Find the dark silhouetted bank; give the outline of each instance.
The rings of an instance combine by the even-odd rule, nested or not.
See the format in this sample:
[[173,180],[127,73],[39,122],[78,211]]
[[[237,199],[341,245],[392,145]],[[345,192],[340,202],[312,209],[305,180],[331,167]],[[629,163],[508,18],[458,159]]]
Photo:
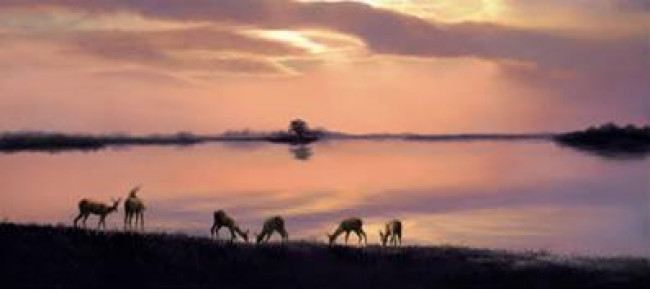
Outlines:
[[565,257],[541,252],[512,252],[442,246],[389,248],[372,245],[364,248],[347,247],[301,242],[260,245],[237,243],[216,242],[208,238],[165,234],[142,234],[118,232],[102,232],[64,227],[6,224],[0,224],[0,286],[8,288],[43,287],[52,288],[87,287],[137,288],[142,287],[223,288],[329,288],[532,288],[645,288],[650,282],[650,261],[646,258]]
[[631,125],[624,126],[624,127],[610,123],[595,127],[591,127],[586,130],[567,133],[556,136],[555,139],[560,144],[608,157],[631,157],[644,156],[650,154],[650,126],[638,127]]

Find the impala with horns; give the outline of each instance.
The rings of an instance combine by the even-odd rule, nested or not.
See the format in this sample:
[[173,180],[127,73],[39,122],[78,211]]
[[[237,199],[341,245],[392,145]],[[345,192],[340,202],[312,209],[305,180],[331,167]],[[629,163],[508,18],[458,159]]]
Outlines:
[[329,240],[329,244],[334,244],[337,238],[340,234],[345,233],[345,243],[348,244],[348,239],[350,232],[354,232],[358,236],[359,240],[359,245],[363,238],[364,244],[367,244],[367,238],[366,234],[363,229],[363,223],[361,219],[357,218],[349,218],[340,222],[339,226],[334,233],[328,234]]
[[98,215],[99,217],[98,228],[102,227],[106,228],[105,220],[106,216],[111,213],[117,211],[118,206],[121,199],[112,199],[112,203],[111,205],[95,201],[88,199],[83,199],[79,202],[78,206],[79,210],[79,214],[74,220],[74,226],[76,227],[79,220],[83,218],[82,222],[84,227],[86,226],[86,221],[91,214]]
[[268,242],[274,232],[277,232],[282,238],[282,242],[288,241],[288,234],[285,228],[285,223],[284,219],[280,216],[274,216],[269,218],[264,222],[262,230],[260,234],[256,234],[256,243]]
[[229,216],[222,210],[218,210],[213,213],[214,219],[213,224],[211,228],[211,236],[214,238],[218,238],[218,233],[221,228],[224,227],[228,228],[231,234],[231,241],[234,241],[236,238],[236,234],[240,236],[245,242],[248,242],[248,237],[249,231],[242,231],[236,223],[233,218]]
[[145,206],[143,200],[139,198],[136,194],[139,191],[140,187],[139,185],[131,190],[128,196],[124,202],[124,211],[125,215],[124,220],[124,228],[126,229],[127,227],[131,228],[133,225],[133,221],[135,221],[135,227],[137,228],[139,223],[141,229],[144,230],[144,216]]
[[401,242],[402,236],[402,221],[395,219],[390,221],[385,224],[385,231],[379,231],[380,241],[382,246],[386,246],[387,242],[390,241],[391,245],[395,246],[401,245],[402,241]]

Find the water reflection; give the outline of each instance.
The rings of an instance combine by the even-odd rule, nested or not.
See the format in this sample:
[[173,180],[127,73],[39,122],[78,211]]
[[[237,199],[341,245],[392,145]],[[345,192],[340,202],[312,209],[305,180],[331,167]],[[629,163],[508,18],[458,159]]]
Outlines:
[[[145,147],[126,150],[51,154],[25,153],[0,156],[0,217],[22,222],[70,223],[76,213],[76,204],[83,196],[105,201],[116,196],[121,196],[135,184],[144,185],[138,195],[147,201],[147,230],[179,231],[208,237],[214,209],[223,209],[236,218],[244,230],[258,228],[267,217],[277,214],[283,215],[293,239],[309,239],[325,241],[325,233],[333,231],[341,219],[352,216],[364,217],[370,243],[378,243],[377,232],[386,220],[397,218],[404,221],[404,244],[447,244],[520,249],[545,249],[566,252],[613,254],[650,254],[650,219],[648,183],[649,161],[612,161],[561,148],[546,142],[455,142],[433,143],[353,141],[289,148],[295,158],[294,150],[305,150],[299,156],[311,156],[313,147],[320,155],[301,163],[287,157],[287,146],[268,144],[241,147],[230,144],[203,145],[179,149],[171,147]],[[121,228],[122,211],[106,220],[108,227]]]
[[307,145],[302,144],[304,145],[295,145],[289,146],[289,150],[290,152],[296,160],[305,161],[309,160],[312,156],[313,154],[313,150]]

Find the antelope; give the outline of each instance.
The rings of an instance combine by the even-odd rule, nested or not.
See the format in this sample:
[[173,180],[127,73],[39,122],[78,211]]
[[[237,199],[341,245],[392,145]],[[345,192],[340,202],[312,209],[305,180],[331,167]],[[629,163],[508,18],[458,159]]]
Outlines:
[[345,243],[348,244],[348,239],[350,232],[355,232],[359,239],[359,245],[361,242],[363,236],[364,243],[367,244],[367,238],[365,233],[362,228],[363,224],[362,220],[358,218],[349,218],[342,221],[341,222],[335,232],[331,234],[328,234],[329,240],[330,245],[334,243],[336,239],[341,233],[345,232]]
[[86,226],[86,221],[90,214],[94,214],[99,216],[98,229],[103,225],[104,229],[106,227],[105,223],[105,219],[107,215],[117,210],[119,203],[121,199],[119,198],[116,200],[112,198],[113,204],[109,205],[103,203],[87,199],[83,199],[79,202],[78,206],[79,210],[79,214],[74,220],[74,227],[76,227],[79,220],[83,218],[82,222],[84,227]]
[[276,231],[282,238],[283,242],[288,240],[288,234],[285,228],[285,224],[284,219],[280,216],[274,216],[269,218],[264,222],[262,230],[260,234],[256,234],[256,243],[268,242],[272,234]]
[[229,217],[223,210],[219,210],[214,212],[214,222],[211,228],[211,236],[218,238],[218,232],[221,228],[225,226],[230,230],[231,236],[231,242],[236,239],[236,233],[246,242],[248,242],[248,237],[249,231],[243,232],[236,224],[233,218]]
[[139,191],[140,187],[139,186],[132,189],[124,203],[124,210],[125,214],[124,221],[124,228],[131,227],[134,215],[135,217],[135,227],[138,228],[138,221],[142,230],[144,230],[144,212],[145,208],[144,204],[142,200],[135,195]]
[[386,246],[386,245],[390,236],[390,243],[394,246],[401,245],[402,228],[402,224],[400,220],[394,219],[385,224],[385,232],[379,231],[380,241],[382,246]]

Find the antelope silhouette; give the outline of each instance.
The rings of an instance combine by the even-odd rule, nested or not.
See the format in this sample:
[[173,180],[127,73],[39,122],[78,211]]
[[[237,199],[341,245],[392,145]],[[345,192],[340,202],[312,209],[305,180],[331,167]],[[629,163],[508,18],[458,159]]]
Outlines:
[[348,239],[350,232],[355,232],[359,239],[359,245],[363,239],[365,244],[367,244],[367,238],[366,234],[362,228],[363,224],[362,220],[358,218],[349,218],[340,222],[339,226],[334,233],[328,234],[329,240],[329,245],[333,244],[341,233],[345,232],[345,243],[348,244]]
[[276,232],[282,237],[282,241],[288,241],[288,234],[285,228],[285,224],[284,219],[280,216],[274,216],[269,218],[264,222],[263,227],[261,233],[256,235],[256,243],[268,242],[272,234]]
[[243,232],[235,222],[234,219],[229,216],[222,210],[218,210],[214,212],[214,220],[213,224],[211,228],[211,236],[214,238],[218,238],[218,233],[221,228],[225,227],[229,229],[231,234],[231,242],[236,239],[236,233],[246,242],[248,242],[248,237],[249,231]]
[[105,219],[107,215],[117,210],[121,198],[116,199],[118,200],[112,199],[113,203],[110,205],[88,199],[83,199],[79,202],[78,206],[79,210],[79,214],[74,220],[74,227],[76,227],[79,220],[83,218],[82,222],[84,227],[86,227],[86,222],[88,218],[92,213],[99,216],[98,228],[102,227],[105,228]]
[[386,246],[386,245],[390,236],[390,241],[391,245],[396,246],[401,245],[402,229],[402,224],[400,220],[395,219],[388,221],[385,225],[385,232],[379,231],[380,241],[382,246]]
[[124,202],[124,211],[125,215],[124,220],[124,229],[131,228],[133,225],[133,220],[134,222],[137,229],[139,222],[141,230],[144,230],[144,215],[145,207],[144,203],[141,199],[137,197],[136,193],[139,191],[140,187],[139,186],[132,189]]

